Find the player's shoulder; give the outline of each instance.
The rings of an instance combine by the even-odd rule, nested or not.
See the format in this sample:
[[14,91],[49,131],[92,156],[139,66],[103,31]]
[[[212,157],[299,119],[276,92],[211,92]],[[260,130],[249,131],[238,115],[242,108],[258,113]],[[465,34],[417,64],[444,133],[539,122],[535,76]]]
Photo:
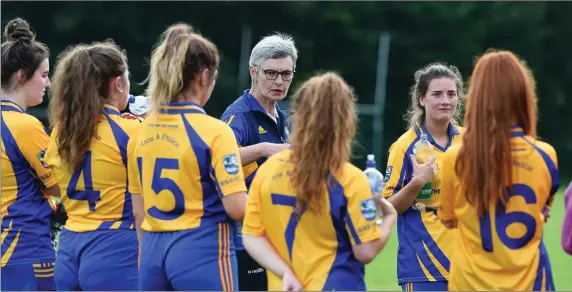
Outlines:
[[117,116],[111,119],[115,120],[113,121],[116,123],[130,136],[134,131],[140,127],[142,123],[138,120],[134,119],[130,119],[119,117],[121,116]]
[[463,134],[466,132],[466,128],[458,125],[456,125],[452,126],[457,130],[458,133],[462,135]]
[[273,176],[275,173],[280,172],[290,171],[293,169],[294,163],[291,159],[292,150],[286,149],[271,156],[261,165],[259,167],[256,173],[256,176],[269,177]]
[[203,115],[201,116],[203,125],[207,127],[211,130],[217,133],[225,133],[229,132],[232,133],[232,131],[229,126],[228,124],[223,121],[208,115]]
[[203,139],[212,140],[216,139],[217,137],[226,136],[234,138],[234,134],[232,130],[228,124],[223,121],[213,117],[205,114],[201,115],[197,114],[190,114],[186,115],[190,122],[194,130],[198,132]]
[[445,152],[445,157],[448,158],[456,158],[462,146],[462,143],[454,144],[448,147],[446,151]]
[[417,138],[417,135],[412,127],[404,133],[390,146],[389,151],[389,152],[398,151],[405,153],[408,148],[414,143]]
[[336,176],[336,178],[343,187],[346,188],[353,186],[357,182],[367,182],[367,179],[365,175],[362,170],[350,162],[346,162],[343,166],[340,175]]
[[536,148],[542,152],[546,153],[550,159],[554,162],[556,162],[557,158],[557,154],[555,148],[550,144],[546,142],[539,139],[535,139],[528,137],[527,136],[532,143]]
[[290,149],[286,149],[273,155],[268,158],[260,167],[260,169],[266,165],[279,165],[283,164],[288,163],[294,164],[292,160],[291,161],[292,150]]
[[12,112],[4,112],[1,114],[5,117],[8,117],[9,115],[9,119],[4,119],[7,121],[5,122],[10,122],[11,124],[15,124],[15,126],[26,126],[24,127],[34,126],[43,127],[41,121],[34,116],[26,113]]
[[[9,117],[3,113],[4,117],[3,118],[8,128],[12,133],[12,135],[16,135],[19,136],[20,134],[25,135],[38,131],[38,130],[47,134],[44,126],[39,119],[29,114],[23,113],[18,113],[8,112],[10,113]],[[26,137],[30,139],[30,136]]]

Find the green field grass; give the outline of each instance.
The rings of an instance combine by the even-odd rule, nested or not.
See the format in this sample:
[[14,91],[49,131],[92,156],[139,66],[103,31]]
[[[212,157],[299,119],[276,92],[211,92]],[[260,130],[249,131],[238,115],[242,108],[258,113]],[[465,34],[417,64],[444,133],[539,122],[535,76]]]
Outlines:
[[[550,259],[555,285],[557,291],[572,291],[571,269],[572,265],[572,256],[567,255],[561,248],[561,234],[564,209],[563,188],[555,196],[551,213],[551,217],[545,226],[544,235],[544,240]],[[401,289],[397,284],[397,234],[395,228],[389,242],[379,256],[371,263],[366,268],[366,277],[367,289],[370,291],[400,291]]]

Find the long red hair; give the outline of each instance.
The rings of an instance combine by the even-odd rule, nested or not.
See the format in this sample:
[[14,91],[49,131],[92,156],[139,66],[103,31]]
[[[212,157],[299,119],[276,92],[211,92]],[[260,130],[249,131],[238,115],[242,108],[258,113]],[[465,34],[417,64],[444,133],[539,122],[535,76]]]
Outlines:
[[477,214],[483,215],[491,204],[495,204],[500,200],[505,201],[507,197],[506,190],[512,183],[511,163],[512,164],[510,139],[513,125],[521,126],[526,135],[536,137],[537,110],[534,78],[524,62],[508,51],[490,51],[481,56],[475,66],[471,79],[467,100],[464,124],[466,129],[456,163],[455,170],[464,186],[465,196],[468,202],[476,208]]
[[294,122],[294,130],[292,136],[292,153],[291,158],[295,163],[291,178],[291,182],[296,191],[296,212],[300,213],[305,205],[311,213],[320,214],[323,198],[326,193],[328,180],[326,178],[331,174],[338,174],[350,157],[351,149],[351,143],[356,131],[357,116],[355,109],[355,97],[352,89],[341,76],[332,71],[312,77],[301,85],[294,95],[292,101],[292,115]]

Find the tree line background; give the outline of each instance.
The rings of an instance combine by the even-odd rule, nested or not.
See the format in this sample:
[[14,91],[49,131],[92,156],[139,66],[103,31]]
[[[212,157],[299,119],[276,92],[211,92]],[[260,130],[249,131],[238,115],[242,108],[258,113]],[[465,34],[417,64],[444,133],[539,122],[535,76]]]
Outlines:
[[[354,88],[360,103],[373,104],[379,33],[387,31],[391,36],[384,124],[382,169],[384,167],[388,148],[406,129],[403,117],[409,102],[408,92],[416,70],[430,62],[441,61],[458,66],[465,80],[469,78],[476,58],[489,48],[512,50],[527,62],[536,77],[539,100],[539,136],[554,146],[558,154],[561,176],[572,177],[572,168],[568,166],[572,159],[572,87],[572,59],[570,55],[572,44],[572,2],[233,2],[52,2],[2,1],[2,27],[13,17],[25,18],[37,32],[37,39],[47,44],[52,51],[51,62],[52,69],[59,53],[69,45],[111,39],[127,50],[132,78],[131,93],[142,94],[145,87],[137,84],[145,79],[149,68],[148,63],[153,46],[164,29],[174,22],[188,22],[218,46],[222,58],[217,85],[206,109],[210,115],[219,118],[226,107],[246,89],[239,86],[239,67],[242,27],[247,24],[252,30],[252,42],[247,53],[261,37],[276,31],[288,33],[294,37],[299,53],[294,83],[289,93],[293,93],[297,84],[319,71],[333,70],[339,72]],[[365,154],[371,152],[371,116],[360,116],[360,127],[354,161],[359,167],[364,166]],[[47,97],[43,104],[29,111],[47,123],[45,111],[48,103]]]

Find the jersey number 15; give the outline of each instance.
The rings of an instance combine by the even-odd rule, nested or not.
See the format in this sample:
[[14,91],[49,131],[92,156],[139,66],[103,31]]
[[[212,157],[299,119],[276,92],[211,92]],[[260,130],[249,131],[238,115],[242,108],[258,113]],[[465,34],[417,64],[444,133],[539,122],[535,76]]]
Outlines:
[[[179,159],[156,158],[153,169],[153,173],[151,185],[152,190],[157,195],[163,191],[168,191],[174,196],[174,206],[172,210],[168,211],[164,211],[154,206],[147,210],[148,214],[153,217],[162,220],[174,220],[180,217],[185,212],[184,203],[184,196],[181,189],[174,180],[166,177],[162,177],[163,170],[179,170]],[[142,157],[137,157],[138,168],[141,170],[143,165]],[[142,186],[143,182],[141,182]]]

